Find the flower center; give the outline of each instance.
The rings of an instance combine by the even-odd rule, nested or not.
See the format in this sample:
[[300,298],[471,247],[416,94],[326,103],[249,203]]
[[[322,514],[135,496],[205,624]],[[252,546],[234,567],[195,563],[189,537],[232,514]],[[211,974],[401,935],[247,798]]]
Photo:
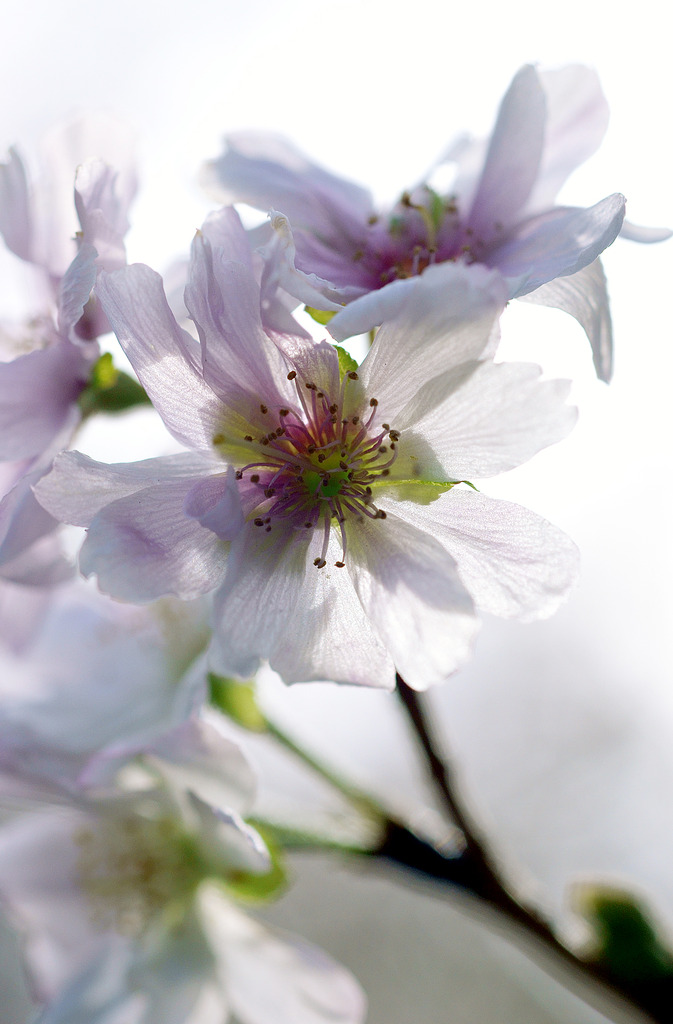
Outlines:
[[141,934],[156,916],[169,908],[179,911],[192,897],[198,885],[209,873],[199,854],[195,841],[174,818],[169,816],[151,817],[135,814],[124,816],[113,815],[98,822],[95,828],[81,828],[74,837],[79,850],[77,866],[80,883],[88,898],[94,924],[101,928],[112,927],[121,934],[135,936]]
[[379,478],[387,476],[396,457],[399,434],[386,423],[375,425],[379,405],[375,398],[370,399],[366,415],[344,415],[344,402],[348,383],[359,378],[352,369],[344,375],[338,395],[328,396],[310,381],[300,381],[293,370],[287,376],[295,385],[299,402],[296,408],[271,410],[261,404],[262,415],[269,416],[271,429],[259,439],[247,434],[244,440],[256,446],[261,457],[238,470],[237,479],[247,479],[254,487],[251,519],[255,526],[270,532],[275,521],[289,521],[294,527],[312,529],[321,525],[323,530],[322,554],[313,562],[319,569],[325,566],[331,528],[334,524],[340,531],[343,555],[335,566],[344,567],[347,547],[345,523],[348,518],[384,519],[386,514],[373,503],[372,486]]

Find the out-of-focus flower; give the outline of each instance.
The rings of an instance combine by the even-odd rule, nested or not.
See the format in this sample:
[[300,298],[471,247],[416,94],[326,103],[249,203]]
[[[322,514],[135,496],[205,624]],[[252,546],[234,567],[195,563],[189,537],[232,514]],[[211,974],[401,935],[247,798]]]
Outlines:
[[397,307],[398,293],[409,287],[409,280],[437,262],[478,263],[498,270],[506,280],[509,297],[521,297],[563,309],[578,319],[590,339],[597,373],[605,381],[611,376],[612,340],[606,281],[598,257],[620,232],[640,241],[660,241],[671,232],[623,226],[624,197],[616,193],[586,209],[554,205],[555,196],[569,174],[598,148],[607,125],[608,109],[595,72],[576,64],[549,72],[525,65],[514,78],[502,102],[490,140],[458,139],[441,161],[456,165],[452,191],[443,195],[426,182],[409,189],[390,210],[375,210],[370,192],[315,165],[282,138],[260,134],[232,135],[222,156],[206,165],[203,178],[209,191],[223,202],[242,201],[271,213],[275,236],[269,246],[284,253],[278,281],[291,295],[315,308],[335,313],[328,328],[337,340],[370,330],[388,319]]
[[185,598],[217,588],[213,664],[218,672],[249,677],[265,657],[287,681],[322,679],[391,687],[396,670],[419,689],[448,676],[467,656],[478,625],[474,606],[497,614],[532,618],[552,613],[575,575],[575,548],[563,534],[530,512],[456,485],[510,469],[569,432],[575,412],[564,405],[566,382],[539,382],[539,368],[527,364],[493,364],[494,326],[507,298],[501,276],[480,267],[430,268],[402,298],[398,315],[383,326],[360,368],[329,345],[297,335],[267,335],[261,326],[259,286],[247,265],[230,259],[232,248],[214,245],[200,233],[195,242],[186,302],[199,332],[200,346],[179,329],[167,305],[160,277],[140,264],[100,278],[99,298],[136,372],[170,431],[194,453],[117,466],[95,463],[78,453],[65,453],[35,489],[39,499],[58,518],[89,528],[79,564],[85,573],[97,572],[101,589],[125,600],[148,601],[167,591]]
[[[201,655],[208,642],[207,609],[202,601],[186,604],[168,598],[142,609],[113,602],[80,583],[64,589],[54,596],[27,644],[18,651],[8,646],[0,647],[1,684],[0,737],[0,796],[47,787],[57,792],[76,793],[96,779],[98,783],[114,773],[118,763],[184,725],[206,700],[206,665]],[[30,601],[24,611],[29,618],[34,614]],[[15,603],[25,602],[25,593],[14,597]]]
[[[203,732],[203,726],[161,753],[129,764],[121,773],[118,788],[103,795],[84,794],[75,802],[24,812],[0,828],[0,894],[25,936],[25,949],[36,998],[44,1004],[41,1024],[101,1024],[113,1021],[128,1024],[192,1024],[205,1019],[225,1022],[232,1013],[244,1024],[358,1024],[364,1017],[364,997],[351,975],[314,947],[286,938],[249,920],[236,906],[236,893],[269,875],[273,866],[263,839],[240,816],[250,807],[255,779],[237,746],[215,732]],[[203,792],[220,798],[214,804],[203,798]]]

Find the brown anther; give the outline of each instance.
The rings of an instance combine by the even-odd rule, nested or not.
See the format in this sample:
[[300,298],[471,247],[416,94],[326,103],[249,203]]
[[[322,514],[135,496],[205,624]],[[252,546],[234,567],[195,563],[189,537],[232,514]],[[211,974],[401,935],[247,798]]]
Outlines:
[[345,472],[348,470],[348,466],[346,462],[342,461],[340,461],[339,465],[341,470]]
[[264,521],[265,523],[266,524],[270,524],[271,520],[271,518],[267,516]]
[[341,568],[345,567],[345,563],[342,561],[338,561],[334,563],[335,565],[335,567]]
[[316,391],[317,387],[314,383],[310,382],[305,382],[305,386],[307,389]]
[[267,446],[269,443],[269,437],[265,436],[261,438],[259,443],[263,446]]
[[398,441],[400,436],[400,435],[399,431],[394,430],[390,430],[389,432],[389,436],[392,441]]
[[308,528],[312,528],[313,524],[312,523],[308,521],[304,523],[304,527],[308,529]]
[[270,525],[265,527],[265,532],[271,532],[271,526]]
[[379,219],[378,215],[374,214],[372,214],[368,217],[367,221],[368,225],[372,226],[378,223]]
[[288,415],[289,415],[289,409],[285,408],[280,408],[279,413],[280,417],[284,417]]
[[387,452],[387,447],[382,445],[382,446],[379,447],[378,452],[383,454]]
[[250,481],[255,484],[259,482],[259,478],[260,480],[259,474],[252,474],[250,477]]
[[235,472],[235,477],[238,481],[239,480],[243,478],[243,473],[240,469]]
[[336,404],[332,404],[329,406],[329,410],[330,414],[334,414],[338,411],[338,407]]
[[321,453],[318,454],[318,462],[320,463],[324,462],[326,457],[325,454],[321,452]]
[[378,400],[375,398],[371,398],[369,403],[371,407],[375,407],[378,406]]
[[265,487],[264,493],[266,497],[272,497],[275,493],[275,489],[271,487],[267,487],[266,489]]
[[383,423],[382,425],[382,429],[388,431],[390,430],[390,425],[387,423]]
[[412,207],[411,196],[409,192],[405,191],[402,195],[400,201],[401,205],[408,207]]
[[260,527],[264,525],[263,519],[259,518],[255,518],[254,521],[254,525]]
[[313,454],[316,450],[316,445],[314,444],[309,444],[306,449],[308,454]]
[[326,561],[325,560],[318,557],[316,557],[313,563],[317,568],[321,568],[325,566],[326,565]]
[[351,422],[355,425],[359,422],[360,418],[358,415],[354,415],[352,418]]
[[383,510],[379,509],[377,512],[377,518],[382,519],[382,520],[387,518],[387,513]]
[[349,379],[354,380],[360,379],[359,378],[357,373],[358,372],[350,370],[352,371],[348,371],[347,375]]
[[266,414],[268,412],[268,408],[265,404],[260,404],[260,410],[262,414]]
[[287,379],[291,381],[295,379],[297,375],[296,371],[292,370],[287,375]]
[[250,434],[244,436],[244,440],[248,442],[252,442],[254,440],[253,439],[252,435],[248,435]]
[[390,471],[389,469],[384,469],[381,471],[381,475],[386,477],[389,475]]

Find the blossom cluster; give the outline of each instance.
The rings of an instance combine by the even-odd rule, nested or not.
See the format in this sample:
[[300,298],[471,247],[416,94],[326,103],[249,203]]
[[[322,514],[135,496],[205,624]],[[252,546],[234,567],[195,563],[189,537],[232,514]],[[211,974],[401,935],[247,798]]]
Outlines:
[[[212,679],[247,680],[266,662],[288,683],[320,680],[393,689],[399,677],[417,691],[446,679],[469,658],[483,613],[529,620],[551,615],[566,597],[577,575],[576,546],[562,531],[526,508],[487,496],[481,482],[520,465],[570,432],[577,413],[567,402],[569,382],[544,379],[537,365],[497,361],[500,317],[510,299],[523,298],[569,312],[586,330],[598,376],[609,381],[612,364],[610,313],[600,254],[621,234],[642,241],[660,241],[669,233],[625,224],[623,196],[611,195],[586,209],[553,205],[567,175],[596,150],[607,124],[607,108],[593,71],[573,65],[550,73],[527,66],[517,73],[501,104],[490,139],[457,141],[440,160],[456,171],[448,194],[428,180],[411,187],[389,209],[376,209],[368,192],[313,163],[286,141],[271,135],[235,135],[201,173],[205,186],[224,205],[210,214],[194,238],[179,301],[153,268],[127,263],[124,241],[137,182],[128,134],[110,119],[89,119],[50,136],[43,177],[33,186],[16,150],[0,168],[0,231],[9,250],[30,269],[35,303],[21,323],[4,322],[0,332],[0,654],[4,667],[0,713],[0,795],[5,806],[20,806],[0,828],[0,896],[26,935],[26,957],[42,1024],[108,1022],[222,1022],[231,1013],[244,1024],[355,1024],[365,1018],[364,996],[351,974],[308,943],[271,931],[240,909],[246,893],[278,891],[276,850],[254,815],[255,775],[239,742],[208,704]],[[76,449],[84,422],[148,400],[172,437],[175,450],[143,461],[107,464]],[[61,523],[87,529],[78,557],[81,574],[95,577],[101,595],[74,576]],[[269,217],[260,228],[245,230],[234,203],[253,205]],[[370,347],[358,364],[348,340],[363,333]],[[135,376],[116,369],[117,344]]]

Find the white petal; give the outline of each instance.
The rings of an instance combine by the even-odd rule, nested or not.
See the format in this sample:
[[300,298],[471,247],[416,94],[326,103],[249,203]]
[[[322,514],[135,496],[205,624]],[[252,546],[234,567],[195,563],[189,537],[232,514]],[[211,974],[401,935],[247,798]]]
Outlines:
[[506,228],[520,215],[528,200],[538,174],[543,148],[546,113],[545,97],[536,68],[526,65],[516,74],[501,103],[496,123],[492,133],[481,176],[467,221],[476,235],[486,240],[492,237],[495,225],[499,224]]
[[612,327],[606,278],[601,261],[598,259],[575,274],[551,281],[520,297],[524,301],[560,309],[574,317],[584,329],[591,344],[595,368],[598,378],[608,383],[612,376],[613,350]]
[[147,266],[136,264],[110,274],[100,273],[96,293],[110,323],[140,380],[169,430],[184,446],[209,451],[212,447],[213,436],[218,432],[222,411],[221,403],[203,379],[193,339],[179,327],[167,303],[161,278]]
[[252,675],[262,658],[268,659],[286,682],[322,680],[391,688],[395,677],[391,659],[361,607],[346,569],[334,568],[334,562],[341,559],[342,549],[333,536],[327,553],[328,565],[319,571],[312,561],[321,554],[322,532],[318,529],[310,539],[289,527],[284,537],[277,525],[268,536],[262,529],[249,526],[232,547],[225,583],[216,601],[217,621],[212,655],[215,671],[246,677]]
[[429,268],[410,284],[398,314],[381,327],[369,352],[359,370],[359,387],[366,399],[377,398],[384,419],[392,420],[427,381],[465,362],[492,354],[496,340],[495,327],[506,301],[506,288],[499,274],[476,265],[446,264]]
[[203,910],[213,946],[221,951],[221,970],[222,985],[230,1000],[233,1011],[243,1024],[361,1024],[365,1019],[366,1003],[362,990],[352,975],[317,947],[299,938],[264,927],[233,908],[225,905],[217,893],[209,891],[203,901]]
[[27,179],[23,163],[18,153],[14,148],[10,148],[7,162],[0,163],[0,232],[8,248],[22,259],[30,262],[34,260],[33,247],[31,206]]
[[202,178],[205,188],[221,202],[245,202],[264,211],[274,208],[284,210],[295,224],[307,227],[324,237],[338,236],[348,231],[359,231],[372,211],[372,201],[369,192],[358,185],[334,175],[312,162],[283,137],[270,134],[241,132],[228,136],[224,153],[217,159],[205,165]]
[[489,264],[497,268],[510,280],[510,297],[518,297],[558,277],[574,274],[597,259],[618,235],[623,221],[625,202],[623,195],[613,194],[588,209],[559,207],[519,225],[504,244],[490,253]]
[[472,490],[455,488],[426,505],[385,500],[388,507],[430,533],[456,561],[460,577],[480,609],[497,615],[531,620],[551,615],[566,597],[578,574],[578,552],[572,541],[559,529],[525,508],[508,502],[495,500]]
[[637,225],[627,221],[624,221],[620,232],[620,236],[632,241],[643,243],[653,243],[668,240],[673,234],[672,230],[665,228],[659,228]]
[[185,453],[128,463],[110,464],[98,462],[79,452],[73,451],[57,455],[52,470],[41,479],[34,489],[40,503],[60,521],[80,526],[88,526],[96,514],[111,502],[151,486],[191,478],[197,478],[218,469],[218,465],[202,457]]
[[184,513],[184,500],[196,481],[192,479],[174,480],[143,489],[106,505],[92,520],[80,556],[80,569],[86,576],[96,572],[100,589],[119,599],[142,603],[170,594],[187,600],[213,590],[221,581],[225,569],[227,545],[212,532]]
[[530,213],[550,206],[568,176],[597,150],[604,136],[609,118],[609,110],[596,73],[593,69],[577,64],[571,64],[561,68],[537,72],[545,93],[547,109],[544,148],[538,179],[526,207]]
[[446,678],[466,660],[478,628],[471,599],[458,576],[454,560],[429,533],[415,527],[403,508],[400,517],[389,514],[385,520],[367,520],[353,526],[349,533],[349,555],[347,566],[362,606],[391,655],[397,670],[412,688],[423,689]]
[[[564,438],[575,425],[577,410],[564,404],[570,389],[570,381],[540,381],[541,369],[533,364],[484,362],[468,364],[431,381],[423,387],[395,421],[395,426],[402,434],[397,448],[400,461],[411,458],[415,475],[426,480],[470,480],[493,476],[522,464],[543,448]],[[402,471],[395,465],[397,477]]]

